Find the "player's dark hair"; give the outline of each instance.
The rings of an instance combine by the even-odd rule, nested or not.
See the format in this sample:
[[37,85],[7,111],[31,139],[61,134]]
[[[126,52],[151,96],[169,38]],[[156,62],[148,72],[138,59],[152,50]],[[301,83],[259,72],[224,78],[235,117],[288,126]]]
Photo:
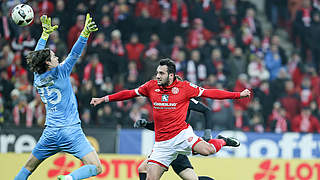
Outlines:
[[160,66],[166,65],[168,68],[168,74],[172,73],[175,74],[176,72],[176,67],[174,61],[168,58],[164,58],[166,59],[161,59],[160,62]]
[[27,59],[27,63],[30,70],[30,71],[35,72],[41,74],[42,74],[47,71],[48,67],[49,66],[45,63],[48,61],[51,61],[50,49],[47,48],[45,49],[34,51],[29,52],[29,53],[26,58]]

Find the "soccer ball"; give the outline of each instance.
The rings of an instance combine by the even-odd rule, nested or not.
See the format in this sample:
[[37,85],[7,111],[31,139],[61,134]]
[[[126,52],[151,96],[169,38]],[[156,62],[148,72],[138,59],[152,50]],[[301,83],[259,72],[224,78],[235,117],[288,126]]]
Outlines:
[[29,5],[25,4],[19,4],[14,7],[11,14],[12,19],[16,24],[20,26],[24,26],[29,25],[32,21],[34,17],[34,13],[32,8]]

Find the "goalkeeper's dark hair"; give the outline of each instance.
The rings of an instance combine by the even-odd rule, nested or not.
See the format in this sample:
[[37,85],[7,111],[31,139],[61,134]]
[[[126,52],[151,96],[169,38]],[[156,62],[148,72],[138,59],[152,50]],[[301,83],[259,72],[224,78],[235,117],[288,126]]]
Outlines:
[[30,71],[38,73],[38,74],[42,74],[48,70],[48,66],[46,62],[49,61],[51,61],[50,49],[48,48],[44,49],[35,51],[28,52],[30,53],[26,56],[28,66]]
[[164,58],[166,59],[161,59],[160,62],[160,66],[166,65],[168,68],[168,74],[173,73],[175,76],[176,71],[176,67],[174,61],[168,58]]

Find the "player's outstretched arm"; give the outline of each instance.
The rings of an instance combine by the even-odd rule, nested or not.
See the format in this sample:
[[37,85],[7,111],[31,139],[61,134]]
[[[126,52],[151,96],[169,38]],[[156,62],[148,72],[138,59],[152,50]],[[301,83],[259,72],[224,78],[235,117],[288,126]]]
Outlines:
[[42,15],[40,18],[41,23],[43,31],[42,32],[41,38],[39,40],[35,49],[36,50],[40,50],[45,48],[46,42],[48,39],[50,34],[58,28],[58,25],[52,26],[51,23],[51,18],[46,15]]
[[92,18],[89,13],[87,13],[84,27],[77,41],[72,48],[71,51],[62,66],[62,71],[65,71],[70,74],[74,65],[81,55],[84,48],[87,42],[89,35],[93,32],[98,30],[98,28],[94,21],[93,22]]
[[215,89],[204,89],[202,94],[201,97],[204,97],[214,99],[237,99],[241,98],[250,97],[251,92],[247,89],[246,89],[241,92],[232,92],[223,90]]
[[42,39],[46,40],[48,39],[50,34],[54,31],[58,29],[58,25],[52,26],[51,22],[51,18],[49,17],[46,16],[48,15],[42,15],[40,18],[41,23],[42,25],[43,31],[41,37]]
[[98,30],[97,24],[96,26],[95,22],[92,20],[92,16],[91,18],[89,13],[87,13],[84,27],[80,35],[81,36],[86,37],[84,38],[88,38],[92,31],[93,32]]
[[138,92],[137,94],[136,90],[123,90],[114,94],[113,94],[98,98],[92,98],[90,104],[94,106],[96,106],[104,102],[106,102],[121,101],[133,98],[138,96]]

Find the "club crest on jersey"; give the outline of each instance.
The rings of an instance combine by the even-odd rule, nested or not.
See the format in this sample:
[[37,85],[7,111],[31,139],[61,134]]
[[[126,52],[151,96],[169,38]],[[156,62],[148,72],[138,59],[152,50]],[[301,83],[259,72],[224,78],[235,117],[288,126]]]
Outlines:
[[177,87],[173,87],[172,90],[173,95],[174,94],[178,94],[179,93],[179,89]]
[[163,101],[167,102],[169,98],[169,95],[162,95],[161,101]]
[[155,92],[160,92],[160,89],[155,89]]

